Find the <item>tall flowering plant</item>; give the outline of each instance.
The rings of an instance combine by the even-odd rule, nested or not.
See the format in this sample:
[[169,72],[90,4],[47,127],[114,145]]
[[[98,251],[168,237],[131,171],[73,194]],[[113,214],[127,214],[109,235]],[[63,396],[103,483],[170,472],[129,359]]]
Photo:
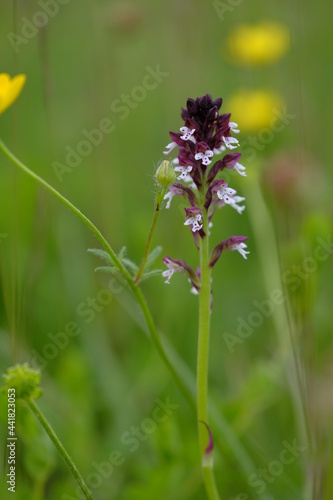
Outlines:
[[[173,274],[179,272],[187,275],[194,293],[199,295],[199,326],[197,360],[197,411],[199,439],[205,485],[209,498],[219,498],[212,471],[213,462],[212,458],[213,440],[208,421],[207,396],[208,362],[209,348],[210,320],[212,305],[211,297],[212,269],[224,250],[238,251],[246,260],[248,254],[245,236],[232,236],[222,241],[210,251],[209,239],[213,217],[218,209],[229,205],[241,214],[246,207],[241,204],[245,198],[237,195],[236,191],[222,178],[224,169],[233,169],[242,176],[246,175],[244,166],[239,161],[242,154],[230,151],[240,146],[238,140],[232,135],[239,132],[237,124],[230,120],[230,114],[219,114],[223,99],[213,100],[210,94],[196,99],[188,99],[186,108],[182,108],[181,115],[184,123],[179,132],[169,132],[173,141],[166,146],[165,154],[170,155],[173,150],[178,148],[177,158],[170,160],[178,174],[177,181],[171,185],[165,197],[169,209],[173,196],[184,196],[190,205],[185,208],[185,218],[184,225],[189,226],[200,254],[200,266],[196,272],[184,261],[173,259],[167,255],[163,260],[167,268],[162,274],[166,278],[165,283],[169,284]],[[207,447],[207,428],[209,433],[209,443]]]
[[[131,291],[141,310],[153,343],[160,357],[191,406],[197,412],[199,441],[202,458],[203,477],[208,498],[212,500],[219,498],[213,474],[213,438],[209,423],[207,407],[207,386],[210,318],[212,306],[211,275],[212,269],[225,250],[237,251],[246,259],[248,253],[246,249],[247,236],[232,236],[222,241],[211,251],[209,241],[212,219],[217,209],[229,205],[241,214],[245,207],[241,203],[245,200],[219,176],[224,169],[233,169],[245,177],[245,167],[239,163],[240,154],[227,152],[221,159],[216,158],[222,154],[239,146],[238,140],[231,135],[239,132],[236,124],[230,121],[230,114],[218,114],[222,104],[221,98],[215,100],[208,94],[195,100],[188,99],[186,109],[182,109],[181,115],[184,123],[179,132],[170,132],[172,142],[167,145],[165,154],[169,156],[174,149],[178,148],[177,158],[163,161],[156,171],[157,186],[154,216],[140,267],[125,257],[124,248],[117,254],[96,226],[76,207],[60,193],[18,159],[0,139],[0,149],[18,168],[41,185],[74,213],[96,236],[104,250],[96,249],[91,251],[108,263],[107,271],[112,273]],[[167,284],[175,272],[186,274],[192,286],[192,291],[199,296],[199,326],[197,372],[197,402],[194,401],[192,393],[169,358],[159,337],[158,331],[140,286],[141,281],[161,272],[148,269],[159,252],[158,248],[149,253],[154,231],[163,201],[169,209],[173,196],[184,196],[190,205],[185,208],[185,225],[189,226],[200,254],[200,265],[195,272],[186,262],[166,257],[162,260],[167,268],[161,273]],[[22,380],[24,387],[34,388],[39,380],[39,374],[24,365],[8,370],[5,380],[17,388],[21,398],[25,399],[67,464],[87,500],[94,498],[72,459],[34,401],[40,391],[22,392]],[[25,82],[24,74],[12,79],[6,74],[0,74],[0,115],[16,100]]]

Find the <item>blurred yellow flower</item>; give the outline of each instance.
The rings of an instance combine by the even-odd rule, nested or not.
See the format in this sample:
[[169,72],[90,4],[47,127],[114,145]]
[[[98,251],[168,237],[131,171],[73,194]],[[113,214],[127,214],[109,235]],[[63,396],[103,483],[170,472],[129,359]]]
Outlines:
[[282,24],[266,21],[254,26],[247,25],[243,24],[236,27],[228,38],[228,49],[234,63],[245,65],[262,65],[272,63],[278,60],[286,53],[289,48],[290,42],[290,36],[288,27]]
[[11,79],[9,75],[5,73],[0,73],[0,114],[4,112],[18,97],[25,83],[26,79],[26,75],[21,74],[16,76]]
[[257,131],[263,128],[272,126],[270,125],[275,116],[277,111],[281,110],[284,105],[284,101],[280,95],[272,91],[268,91],[258,90],[254,91],[245,89],[239,91],[228,99],[228,108],[232,114],[233,120],[237,122],[242,132],[250,132]]

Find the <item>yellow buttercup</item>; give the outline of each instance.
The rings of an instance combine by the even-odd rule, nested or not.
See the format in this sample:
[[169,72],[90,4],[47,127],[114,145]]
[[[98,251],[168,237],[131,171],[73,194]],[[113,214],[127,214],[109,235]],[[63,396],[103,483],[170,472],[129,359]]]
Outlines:
[[283,109],[284,103],[283,98],[278,94],[271,90],[256,90],[240,89],[237,93],[233,94],[228,100],[228,109],[230,109],[235,120],[238,124],[242,132],[254,132],[266,127],[270,127],[271,121],[274,117],[274,111]]
[[21,92],[26,80],[26,75],[22,74],[16,76],[11,79],[9,75],[5,73],[0,73],[0,114],[2,114],[18,97]]
[[278,60],[288,51],[290,44],[290,34],[287,26],[276,22],[267,21],[253,26],[244,24],[237,26],[228,38],[228,49],[233,63],[250,66],[257,65],[263,65],[272,63]]

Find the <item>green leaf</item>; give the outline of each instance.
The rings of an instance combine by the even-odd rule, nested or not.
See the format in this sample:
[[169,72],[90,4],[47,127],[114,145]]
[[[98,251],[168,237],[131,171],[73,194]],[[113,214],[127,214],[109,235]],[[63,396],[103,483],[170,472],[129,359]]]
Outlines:
[[118,255],[119,260],[121,261],[125,258],[126,254],[127,251],[126,246],[123,246],[120,251]]
[[161,275],[162,271],[163,270],[157,269],[155,270],[149,271],[146,273],[144,273],[140,280],[140,282],[141,282],[154,276]]
[[134,272],[134,274],[139,270],[138,266],[130,260],[125,258],[125,259],[122,260],[123,265],[125,266]]
[[117,268],[109,266],[101,266],[103,267],[99,267],[95,268],[95,272],[104,272],[114,274],[119,274],[119,272]]
[[128,287],[128,284],[124,277],[122,275],[117,268],[109,266],[101,266],[103,267],[99,267],[95,268],[95,272],[101,272],[108,273],[114,275],[119,282],[120,283],[125,287]]
[[113,262],[110,256],[106,251],[99,249],[88,249],[87,251],[92,254],[100,258],[108,263],[110,263],[112,264]]
[[156,248],[152,250],[152,252],[148,255],[146,263],[145,268],[149,268],[158,257],[161,253],[163,249],[162,246],[157,246]]

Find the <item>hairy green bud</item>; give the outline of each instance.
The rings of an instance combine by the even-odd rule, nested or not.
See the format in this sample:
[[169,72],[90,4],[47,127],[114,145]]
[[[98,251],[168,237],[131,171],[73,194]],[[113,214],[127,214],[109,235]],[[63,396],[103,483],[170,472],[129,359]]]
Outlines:
[[157,169],[155,176],[156,180],[160,187],[165,188],[166,188],[173,184],[176,180],[176,174],[172,165],[168,160],[164,160],[159,166]]

